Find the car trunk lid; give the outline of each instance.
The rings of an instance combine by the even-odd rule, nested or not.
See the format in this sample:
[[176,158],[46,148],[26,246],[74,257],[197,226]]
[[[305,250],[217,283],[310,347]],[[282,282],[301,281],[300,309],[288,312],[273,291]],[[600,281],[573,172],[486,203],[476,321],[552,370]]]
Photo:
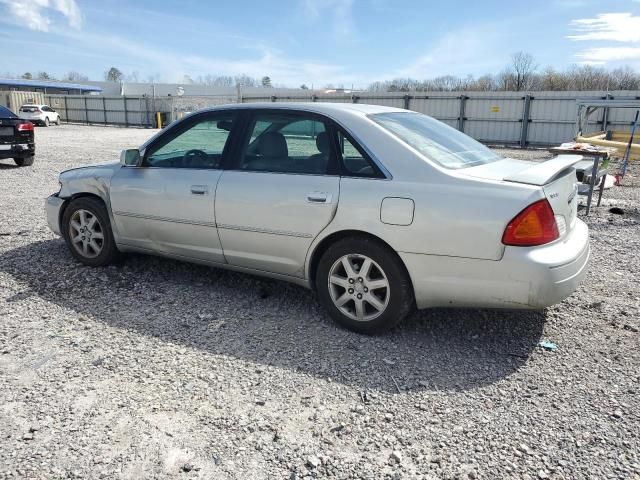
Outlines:
[[4,118],[0,118],[0,144],[9,144],[13,143],[16,135],[16,125],[22,122],[17,119],[9,118],[11,119]]
[[574,164],[582,160],[582,155],[561,155],[543,162],[535,162],[507,159],[467,169],[463,173],[473,177],[497,180],[541,187],[554,212],[558,226],[560,237],[572,229],[575,224],[577,216],[577,181]]

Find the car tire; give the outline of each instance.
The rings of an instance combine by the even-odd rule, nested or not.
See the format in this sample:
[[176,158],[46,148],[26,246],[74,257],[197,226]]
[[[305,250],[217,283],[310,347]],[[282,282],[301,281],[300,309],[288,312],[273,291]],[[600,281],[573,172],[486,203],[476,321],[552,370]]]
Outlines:
[[329,246],[319,260],[315,281],[316,289],[320,302],[335,321],[349,330],[365,334],[376,334],[393,328],[413,311],[415,304],[413,289],[409,276],[401,260],[395,252],[378,240],[365,236],[343,238]]
[[55,123],[56,126],[60,126],[60,117],[58,116]]
[[50,122],[48,117],[45,117],[43,124],[43,126],[48,127],[49,127],[50,123]]
[[72,201],[64,211],[61,223],[61,230],[66,243],[72,255],[83,264],[96,267],[109,265],[117,261],[120,255],[115,243],[108,213],[103,203],[98,199],[87,197],[82,197]]
[[33,156],[27,156],[29,157],[18,158],[14,158],[14,162],[15,162],[17,166],[21,167],[25,166],[29,166],[33,165],[35,157]]

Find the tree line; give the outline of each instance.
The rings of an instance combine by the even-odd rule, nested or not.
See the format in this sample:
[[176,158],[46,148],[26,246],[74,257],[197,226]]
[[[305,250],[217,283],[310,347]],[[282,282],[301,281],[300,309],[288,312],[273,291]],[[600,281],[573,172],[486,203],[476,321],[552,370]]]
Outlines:
[[[233,76],[215,75],[207,74],[209,75],[199,76],[194,78],[185,74],[181,83],[186,84],[194,84],[218,87],[234,87],[239,85],[245,87],[262,87],[269,88],[273,86],[271,78],[267,75],[260,78],[255,78],[244,74]],[[80,82],[89,81],[89,77],[76,71],[70,71],[58,78],[54,75],[45,71],[40,71],[36,73],[27,72],[18,76],[6,72],[2,77],[7,78],[15,78],[31,80],[35,80],[71,82]],[[141,75],[138,71],[133,71],[129,74],[126,74],[116,67],[110,67],[104,74],[104,80],[109,82],[154,83],[160,83],[160,79],[158,75],[149,75],[145,77]],[[308,88],[304,86],[301,88]]]
[[573,91],[596,90],[640,90],[640,74],[628,66],[609,70],[591,65],[574,65],[565,70],[560,71],[550,67],[540,70],[531,54],[522,52],[512,54],[510,64],[498,74],[488,74],[478,77],[470,76],[462,77],[446,75],[424,80],[405,78],[374,82],[369,85],[367,90],[375,92],[436,91]]
[[[591,65],[574,65],[564,70],[557,70],[552,67],[540,69],[532,55],[525,52],[518,52],[511,55],[510,63],[498,74],[486,74],[478,77],[470,76],[462,77],[451,75],[446,75],[424,80],[405,78],[373,82],[365,89],[374,92],[443,91],[574,91],[597,90],[640,90],[640,73],[627,66],[611,70]],[[258,78],[243,74],[234,76],[208,74],[194,77],[185,74],[181,83],[220,87],[262,87],[269,88],[275,86],[268,75]],[[158,75],[143,76],[137,71],[126,74],[116,67],[110,67],[104,74],[104,80],[113,82],[150,83],[161,83]],[[16,78],[78,82],[89,81],[88,76],[73,70],[67,72],[59,79],[44,70],[34,74],[27,72],[17,77],[5,73],[6,78]],[[303,84],[298,88],[306,90],[307,86]],[[325,88],[332,88],[329,83]]]

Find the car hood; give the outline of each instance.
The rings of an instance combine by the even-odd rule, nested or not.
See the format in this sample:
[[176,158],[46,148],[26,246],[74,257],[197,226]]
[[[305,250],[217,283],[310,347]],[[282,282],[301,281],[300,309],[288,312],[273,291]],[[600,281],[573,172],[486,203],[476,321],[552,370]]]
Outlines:
[[81,178],[89,178],[97,176],[110,176],[121,167],[119,162],[108,162],[110,163],[105,163],[75,168],[64,171],[60,174],[60,180],[62,181]]

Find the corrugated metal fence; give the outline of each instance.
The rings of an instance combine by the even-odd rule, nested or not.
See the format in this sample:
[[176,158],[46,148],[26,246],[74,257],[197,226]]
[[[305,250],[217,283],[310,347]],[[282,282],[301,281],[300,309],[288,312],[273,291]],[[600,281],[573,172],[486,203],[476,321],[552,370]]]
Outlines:
[[[181,97],[153,97],[46,96],[46,101],[61,113],[63,120],[70,122],[147,127],[155,126],[155,112],[162,112],[166,121],[173,121],[180,118],[186,113],[210,106],[239,102],[281,102],[285,101],[363,103],[403,108],[427,114],[452,126],[485,143],[527,146],[546,146],[570,140],[574,137],[577,110],[575,102],[579,99],[597,99],[638,100],[640,106],[640,91],[587,92],[463,92],[459,94],[450,92],[371,93],[321,95],[278,95],[278,89],[273,89],[270,96],[260,95]],[[635,111],[628,109],[611,109],[592,116],[589,131],[612,129],[619,130],[629,129]]]

